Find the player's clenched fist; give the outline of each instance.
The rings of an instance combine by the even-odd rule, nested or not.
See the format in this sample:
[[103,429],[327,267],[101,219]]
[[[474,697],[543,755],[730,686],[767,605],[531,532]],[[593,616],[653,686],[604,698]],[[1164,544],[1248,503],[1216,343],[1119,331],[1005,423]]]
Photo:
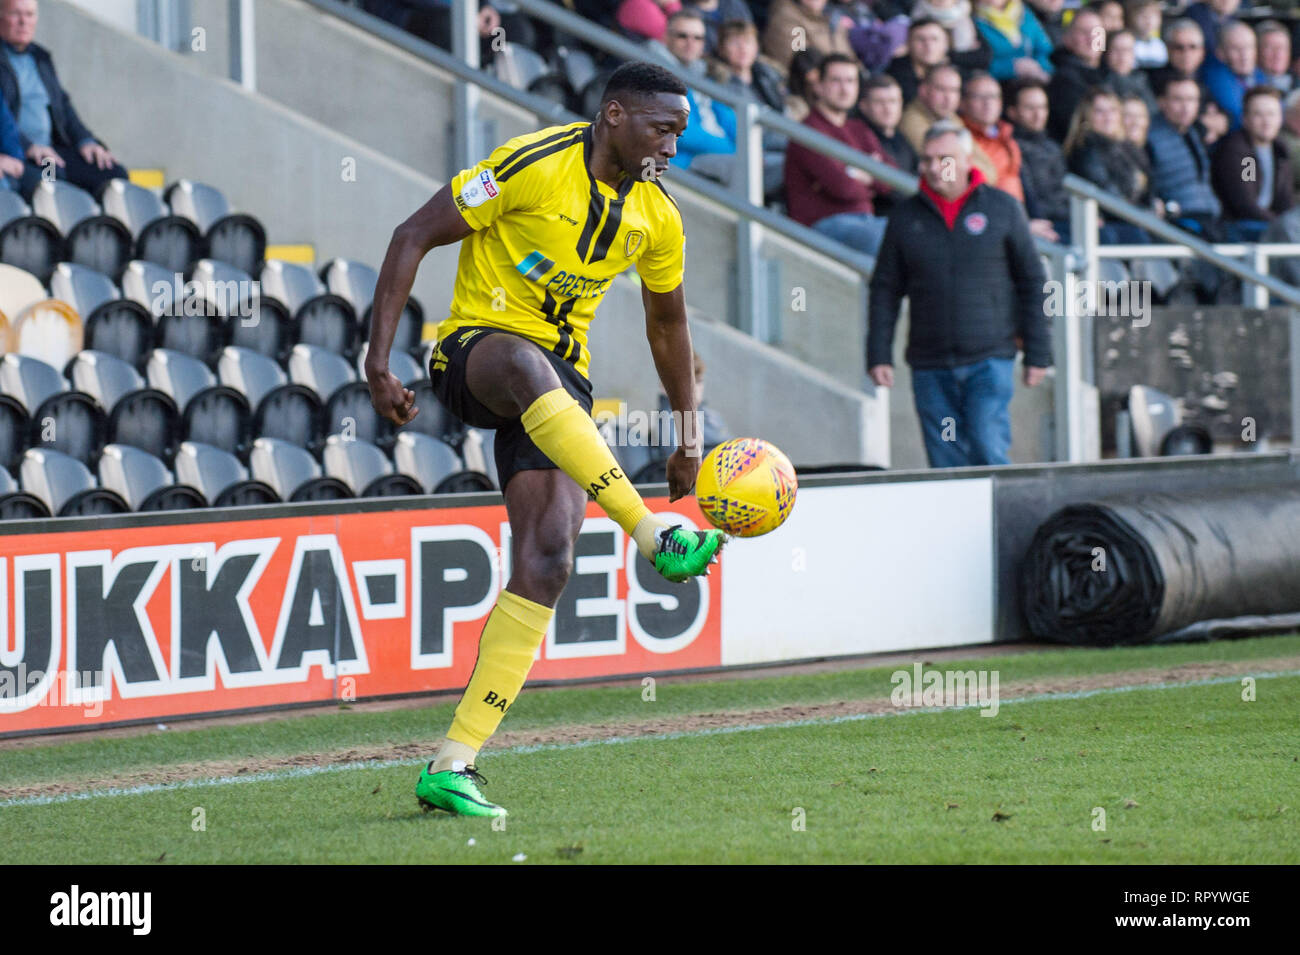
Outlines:
[[367,379],[371,396],[372,406],[379,415],[399,426],[409,423],[418,413],[419,409],[414,406],[414,392],[404,388],[398,379],[390,372],[373,372],[367,371]]

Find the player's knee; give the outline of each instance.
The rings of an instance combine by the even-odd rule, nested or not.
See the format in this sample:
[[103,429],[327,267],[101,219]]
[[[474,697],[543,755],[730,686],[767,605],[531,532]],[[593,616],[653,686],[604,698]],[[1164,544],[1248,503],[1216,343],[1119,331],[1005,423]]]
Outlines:
[[550,540],[523,547],[517,557],[515,574],[526,578],[529,583],[540,592],[556,596],[564,589],[574,566],[573,545],[569,540]]

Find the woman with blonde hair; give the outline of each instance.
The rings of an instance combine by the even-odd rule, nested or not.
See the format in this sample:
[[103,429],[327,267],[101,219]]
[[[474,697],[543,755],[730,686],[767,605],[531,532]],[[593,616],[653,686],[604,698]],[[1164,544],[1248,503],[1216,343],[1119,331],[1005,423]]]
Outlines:
[[[1135,205],[1151,208],[1149,167],[1144,152],[1125,138],[1120,98],[1111,89],[1094,87],[1088,91],[1072,118],[1063,148],[1069,171]],[[1143,231],[1132,224],[1117,220],[1100,225],[1099,241],[1104,244],[1146,243],[1150,240]]]

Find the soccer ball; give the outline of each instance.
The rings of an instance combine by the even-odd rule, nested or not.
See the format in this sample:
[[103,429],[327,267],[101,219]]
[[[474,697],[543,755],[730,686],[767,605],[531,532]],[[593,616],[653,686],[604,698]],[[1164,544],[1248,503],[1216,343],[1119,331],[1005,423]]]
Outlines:
[[718,445],[703,458],[695,489],[697,501],[706,518],[716,527],[733,536],[752,537],[763,535],[779,527],[791,513],[795,501],[797,482],[795,471],[788,458],[771,443],[755,438],[736,438]]

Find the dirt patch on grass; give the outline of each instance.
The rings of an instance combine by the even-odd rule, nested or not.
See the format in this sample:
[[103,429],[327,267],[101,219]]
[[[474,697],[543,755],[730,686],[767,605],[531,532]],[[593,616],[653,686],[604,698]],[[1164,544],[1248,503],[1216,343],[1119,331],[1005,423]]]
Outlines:
[[[898,709],[887,696],[819,703],[793,704],[772,708],[691,713],[652,719],[501,731],[492,739],[484,753],[520,747],[601,741],[615,738],[650,737],[700,730],[894,712]],[[90,778],[0,787],[0,799],[52,796],[94,790],[180,782],[340,763],[428,758],[438,739],[433,739],[375,747],[354,747],[325,752],[177,764]],[[999,699],[1003,705],[1019,698],[1052,693],[1073,693],[1120,687],[1189,682],[1220,677],[1300,669],[1300,655],[1265,660],[1201,663],[1074,677],[1048,678],[1000,684]]]

